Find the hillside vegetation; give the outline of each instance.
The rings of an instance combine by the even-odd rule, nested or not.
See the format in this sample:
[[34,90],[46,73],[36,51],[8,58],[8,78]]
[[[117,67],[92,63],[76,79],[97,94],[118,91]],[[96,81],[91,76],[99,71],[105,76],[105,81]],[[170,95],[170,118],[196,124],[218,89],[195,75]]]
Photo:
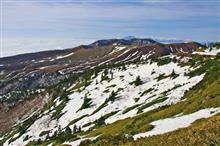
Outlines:
[[[220,134],[219,130],[220,120],[219,108],[220,106],[220,57],[214,56],[186,53],[177,53],[174,55],[170,55],[157,58],[147,59],[136,59],[131,61],[98,66],[73,75],[55,85],[51,86],[46,89],[52,96],[48,103],[39,114],[34,114],[19,124],[14,127],[12,131],[2,136],[0,141],[6,145],[16,145],[23,144],[29,146],[33,146],[37,145],[44,146],[51,144],[54,146],[80,145],[85,146],[114,146],[119,145],[123,146],[162,145],[168,146],[173,145],[181,146],[188,145],[205,145],[216,146],[220,144]],[[134,139],[139,134],[151,131],[156,127],[151,123],[159,120],[164,119],[186,116],[208,108],[216,109],[209,112],[215,116],[202,119],[204,118],[199,118],[188,127],[183,127],[180,129],[159,135]]]

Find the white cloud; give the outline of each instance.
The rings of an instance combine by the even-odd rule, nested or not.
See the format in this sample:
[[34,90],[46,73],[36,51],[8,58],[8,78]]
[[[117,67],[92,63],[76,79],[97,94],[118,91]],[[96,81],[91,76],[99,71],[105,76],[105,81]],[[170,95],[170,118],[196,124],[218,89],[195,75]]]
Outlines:
[[72,48],[76,46],[84,44],[88,44],[94,41],[94,40],[87,39],[89,40],[82,39],[84,40],[78,39],[53,39],[26,39],[20,39],[16,38],[18,39],[3,39],[2,41],[2,45],[3,49],[2,52],[1,57],[11,56],[19,54],[36,52],[41,51],[57,49],[61,49]]

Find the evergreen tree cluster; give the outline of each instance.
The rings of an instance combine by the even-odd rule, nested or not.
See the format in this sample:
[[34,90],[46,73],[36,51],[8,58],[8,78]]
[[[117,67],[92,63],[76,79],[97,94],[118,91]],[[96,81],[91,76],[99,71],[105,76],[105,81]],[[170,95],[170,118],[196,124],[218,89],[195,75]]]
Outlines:
[[91,99],[92,101],[92,99],[87,97],[87,95],[85,95],[83,103],[79,110],[77,112],[83,109],[89,108],[92,103]]
[[117,97],[116,98],[117,94],[118,93],[116,93],[113,91],[112,91],[109,97],[109,101],[112,101],[113,102]]
[[77,124],[76,126],[75,124],[72,130],[68,125],[65,129],[65,133],[68,134],[74,134],[80,132],[81,132],[81,128],[79,125],[77,128]]
[[142,79],[141,81],[140,76],[137,76],[136,80],[134,82],[135,86],[138,86],[142,84]]

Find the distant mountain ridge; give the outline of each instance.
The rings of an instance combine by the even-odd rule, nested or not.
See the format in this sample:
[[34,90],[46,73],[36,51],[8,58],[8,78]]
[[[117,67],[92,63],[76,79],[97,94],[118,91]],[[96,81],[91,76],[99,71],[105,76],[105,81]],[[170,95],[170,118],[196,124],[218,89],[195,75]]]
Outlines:
[[[5,64],[5,62],[8,62],[16,62],[18,58],[19,58],[19,61],[25,60],[26,58],[29,59],[33,59],[38,57],[43,58],[50,56],[62,54],[70,53],[74,51],[73,49],[85,48],[83,49],[89,48],[102,47],[106,46],[123,45],[133,45],[137,47],[139,47],[147,45],[164,44],[159,42],[159,41],[148,38],[149,39],[143,39],[137,38],[133,36],[129,36],[121,39],[113,39],[99,40],[92,43],[88,45],[82,45],[77,47],[61,50],[51,50],[38,52],[22,54],[0,58],[1,64]],[[178,44],[185,44],[182,42]],[[201,44],[197,43],[198,44],[201,46],[202,46]],[[8,60],[12,60],[11,61],[8,61]],[[22,59],[20,59],[20,58],[24,58]],[[27,57],[28,56],[30,57]],[[35,56],[37,57],[34,57]]]
[[[0,70],[3,77],[0,86],[0,95],[6,94],[12,90],[20,89],[25,88],[33,88],[37,86],[45,87],[54,84],[60,80],[73,73],[101,64],[124,62],[131,60],[143,58],[152,58],[179,52],[192,52],[200,47],[204,47],[200,44],[195,42],[181,43],[163,44],[151,39],[144,39],[132,38],[129,40],[121,39],[117,39],[99,40],[89,45],[83,45],[73,48],[62,50],[55,50],[24,54],[8,57],[0,58]],[[10,77],[14,77],[9,80],[4,80],[4,76]],[[47,76],[54,77],[53,81],[49,81]],[[27,85],[27,80],[33,80],[34,77],[35,82],[30,82],[29,81]],[[42,73],[44,75],[42,78]],[[7,84],[10,82],[12,84]]]

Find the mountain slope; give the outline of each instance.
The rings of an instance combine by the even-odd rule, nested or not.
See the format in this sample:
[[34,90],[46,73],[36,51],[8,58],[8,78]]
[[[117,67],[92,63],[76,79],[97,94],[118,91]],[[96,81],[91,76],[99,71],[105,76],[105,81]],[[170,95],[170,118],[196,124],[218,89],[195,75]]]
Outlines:
[[[133,142],[133,138],[139,138],[145,136],[154,131],[158,123],[163,125],[163,121],[177,120],[191,117],[191,122],[184,124],[188,125],[201,118],[206,118],[220,113],[219,86],[220,72],[218,56],[211,56],[196,52],[199,48],[194,48],[196,43],[183,44],[174,44],[164,45],[160,43],[135,47],[136,43],[131,48],[122,46],[106,47],[110,44],[101,41],[98,48],[88,47],[81,50],[81,46],[75,50],[81,60],[89,51],[91,56],[95,56],[91,51],[98,50],[111,50],[108,54],[104,55],[103,60],[98,57],[97,62],[89,67],[85,64],[84,68],[77,68],[74,73],[71,69],[68,75],[64,72],[59,73],[66,79],[61,79],[55,84],[45,87],[41,87],[39,92],[28,91],[32,97],[23,99],[18,95],[18,102],[16,103],[12,100],[13,94],[9,91],[10,95],[5,104],[11,100],[15,104],[7,109],[3,107],[1,113],[9,113],[20,104],[26,105],[24,102],[30,105],[26,110],[26,114],[22,113],[19,117],[15,116],[17,122],[10,131],[3,133],[0,139],[4,145],[31,145],[66,144],[77,145],[82,141],[82,145],[106,145],[106,141],[110,146],[112,141],[112,145],[123,144],[128,145]],[[54,78],[43,74],[46,72],[55,73],[56,71],[43,68],[40,77],[43,76],[49,81]],[[2,118],[2,123],[7,123],[11,120]],[[181,128],[185,126],[182,121],[177,128]],[[38,107],[28,108],[36,104]],[[22,75],[15,78],[22,78]],[[111,44],[116,42],[111,40]],[[71,56],[67,55],[65,59]],[[164,134],[166,129],[162,130]],[[37,102],[30,102],[35,100]],[[176,129],[169,129],[172,131]],[[212,137],[217,136],[218,133]],[[7,131],[6,125],[5,130]]]
[[[193,52],[198,48],[203,46],[199,44],[191,42],[192,43],[185,43],[165,45],[156,42],[156,41],[149,39],[134,39],[128,40],[113,39],[109,40],[100,40],[91,44],[87,46],[83,45],[72,49],[49,51],[14,56],[10,57],[0,58],[0,76],[1,80],[0,89],[0,96],[14,90],[20,90],[30,88],[35,88],[38,86],[43,87],[47,87],[55,84],[67,77],[74,72],[82,71],[86,68],[95,66],[101,63],[111,63],[122,62],[131,60],[143,57],[156,57],[172,53],[179,52]],[[53,78],[53,80],[47,80],[47,78]],[[31,82],[28,80],[35,80],[35,82]],[[26,81],[30,84],[25,84]],[[46,76],[46,78],[42,77]]]

